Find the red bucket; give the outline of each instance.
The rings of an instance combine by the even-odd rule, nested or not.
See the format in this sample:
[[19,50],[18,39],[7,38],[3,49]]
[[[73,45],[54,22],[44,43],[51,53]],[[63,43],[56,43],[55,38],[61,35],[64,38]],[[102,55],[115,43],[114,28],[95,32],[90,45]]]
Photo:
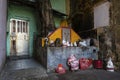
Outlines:
[[102,60],[94,60],[94,64],[93,62],[94,68],[99,69],[103,68],[103,64]]

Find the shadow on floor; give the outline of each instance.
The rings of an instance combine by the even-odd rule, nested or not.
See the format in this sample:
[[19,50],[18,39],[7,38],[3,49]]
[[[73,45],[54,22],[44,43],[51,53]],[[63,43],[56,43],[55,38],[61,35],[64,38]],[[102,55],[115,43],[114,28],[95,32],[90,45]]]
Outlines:
[[13,70],[26,69],[31,68],[42,67],[38,62],[31,58],[29,59],[25,59],[13,60],[7,61],[6,66],[5,64],[5,69],[9,70]]

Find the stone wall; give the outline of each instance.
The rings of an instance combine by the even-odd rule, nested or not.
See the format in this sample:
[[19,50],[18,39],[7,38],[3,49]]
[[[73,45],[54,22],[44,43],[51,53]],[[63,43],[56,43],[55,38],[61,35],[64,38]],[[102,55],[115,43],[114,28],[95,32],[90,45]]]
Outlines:
[[35,59],[45,68],[47,68],[47,47],[40,47],[42,46],[41,41],[42,43],[42,39],[40,35],[35,35],[34,38],[34,43],[33,47],[34,51],[33,55],[34,59]]
[[[79,32],[89,29],[93,28],[93,23],[94,25],[93,18],[93,9],[94,5],[101,3],[104,1],[109,1],[111,5],[110,6],[110,26],[108,26],[97,29],[97,37],[99,38],[99,44],[100,49],[99,58],[104,60],[106,64],[108,57],[110,57],[111,56],[113,61],[115,65],[115,70],[120,70],[120,35],[119,37],[120,33],[120,3],[119,5],[120,1],[120,0],[96,0],[92,1],[84,0],[69,0],[71,1],[70,18],[71,20],[72,18],[72,24],[75,24],[76,25],[77,23],[81,22],[79,25],[78,23],[79,27],[78,32]],[[81,16],[82,20],[77,19],[75,16],[77,13],[77,15],[80,14]],[[80,28],[81,26],[85,27],[87,28]],[[73,26],[75,27],[73,29],[77,28],[77,26]],[[87,16],[91,16],[92,17],[87,17]],[[96,35],[96,34],[93,33],[93,35]],[[75,23],[73,22],[76,22],[76,24]],[[90,36],[89,34],[88,36]],[[82,30],[79,30],[80,29]],[[106,68],[106,65],[105,66]]]
[[108,57],[112,57],[113,62],[115,66],[115,70],[120,70],[120,35],[119,37],[120,33],[120,15],[119,17],[120,13],[120,3],[119,5],[120,1],[118,0],[110,0],[111,5],[110,6],[110,26],[103,27],[102,29],[98,29],[98,34],[97,34],[99,38],[100,48],[100,54],[104,55],[101,57],[106,63],[108,58]]
[[112,30],[111,28],[113,35],[114,33],[113,38],[114,42],[113,42],[115,49],[114,47],[115,52],[115,56],[116,60],[115,61],[116,69],[119,70],[120,70],[120,3],[119,5],[120,1],[120,0],[111,0],[112,5],[111,10],[111,14],[112,16],[111,17],[112,21],[111,19],[111,24]]
[[49,32],[53,31],[54,30],[55,30],[54,20],[52,12],[52,7],[50,1],[51,0],[36,0],[36,7],[37,13],[36,14],[37,28],[39,34],[43,37],[47,36]]
[[94,2],[90,0],[70,0],[70,12],[69,19],[72,25],[71,26],[75,31],[76,32],[83,38],[92,37],[96,38],[95,37],[96,35],[96,30],[92,30],[93,28],[93,8]]
[[36,56],[35,54],[35,58],[46,70],[47,68],[47,47],[42,48],[44,47],[39,47],[38,49],[37,47]]

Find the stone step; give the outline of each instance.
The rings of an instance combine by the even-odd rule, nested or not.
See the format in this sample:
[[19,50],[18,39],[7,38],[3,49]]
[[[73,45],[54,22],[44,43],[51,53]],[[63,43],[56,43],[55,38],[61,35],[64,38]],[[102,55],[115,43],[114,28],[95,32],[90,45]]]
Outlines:
[[23,55],[21,56],[11,56],[7,57],[8,62],[10,60],[16,60],[25,59],[29,59],[31,57],[28,55]]

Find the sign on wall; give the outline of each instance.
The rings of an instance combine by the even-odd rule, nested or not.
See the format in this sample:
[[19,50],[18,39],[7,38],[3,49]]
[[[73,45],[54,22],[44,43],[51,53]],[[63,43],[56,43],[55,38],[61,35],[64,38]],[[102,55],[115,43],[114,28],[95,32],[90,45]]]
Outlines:
[[94,28],[104,27],[105,26],[109,26],[110,22],[110,11],[109,13],[110,6],[110,2],[105,2],[101,4],[94,7]]
[[62,40],[70,42],[70,28],[63,28],[62,31]]

